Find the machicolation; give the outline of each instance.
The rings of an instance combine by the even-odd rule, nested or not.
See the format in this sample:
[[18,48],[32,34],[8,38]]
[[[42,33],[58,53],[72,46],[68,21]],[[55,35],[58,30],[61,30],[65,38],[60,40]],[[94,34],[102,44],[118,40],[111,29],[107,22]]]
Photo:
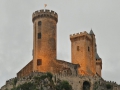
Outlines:
[[48,17],[54,19],[57,23],[58,21],[58,17],[57,13],[51,10],[50,12],[50,10],[46,10],[42,9],[42,10],[35,11],[32,16],[32,21],[35,22],[33,21],[37,18]]

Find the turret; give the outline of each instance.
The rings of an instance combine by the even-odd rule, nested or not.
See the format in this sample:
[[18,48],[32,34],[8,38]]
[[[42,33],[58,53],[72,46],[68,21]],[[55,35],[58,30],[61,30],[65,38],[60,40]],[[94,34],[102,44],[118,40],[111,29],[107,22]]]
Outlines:
[[96,40],[95,35],[92,29],[91,29],[89,33],[89,34],[92,38],[91,45],[92,50],[91,48],[92,52],[91,57],[91,69],[93,74],[96,74],[96,60],[95,55],[96,57],[96,50],[95,52],[96,48]]
[[102,60],[99,56],[97,52],[97,46],[96,48],[96,72],[99,76],[103,76],[101,75],[102,65]]

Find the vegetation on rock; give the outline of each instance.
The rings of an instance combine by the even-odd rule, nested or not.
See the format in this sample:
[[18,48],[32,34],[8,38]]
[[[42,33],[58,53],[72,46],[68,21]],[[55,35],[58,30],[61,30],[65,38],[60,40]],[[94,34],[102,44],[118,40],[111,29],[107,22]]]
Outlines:
[[106,84],[106,88],[109,89],[113,88],[112,87],[112,85],[110,84]]
[[19,85],[18,87],[14,87],[13,89],[10,90],[39,90],[37,89],[35,84],[28,82],[30,83],[25,83],[21,85]]
[[62,81],[57,85],[56,86],[56,90],[72,90],[72,86],[70,85],[69,84],[67,81]]
[[[40,76],[35,76],[33,82],[28,82],[27,84],[27,82],[23,84],[16,87],[14,86],[15,87],[10,90],[72,90],[72,86],[66,81],[57,80],[55,83],[52,79],[53,77],[53,75],[52,74],[48,72],[48,73],[45,74]],[[17,79],[14,80],[14,85],[16,85],[17,81]]]
[[96,81],[94,84],[93,90],[97,90],[99,85],[100,84]]

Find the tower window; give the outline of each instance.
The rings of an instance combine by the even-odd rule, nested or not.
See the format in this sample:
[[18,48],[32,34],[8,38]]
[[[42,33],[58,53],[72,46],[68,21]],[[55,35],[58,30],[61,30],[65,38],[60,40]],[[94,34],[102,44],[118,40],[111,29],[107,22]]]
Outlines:
[[37,59],[37,66],[42,65],[42,59]]
[[77,51],[79,51],[80,50],[78,45],[77,47]]
[[90,47],[88,47],[88,51],[90,51]]
[[41,21],[39,21],[38,24],[38,26],[41,26]]
[[41,33],[38,33],[38,39],[41,39]]

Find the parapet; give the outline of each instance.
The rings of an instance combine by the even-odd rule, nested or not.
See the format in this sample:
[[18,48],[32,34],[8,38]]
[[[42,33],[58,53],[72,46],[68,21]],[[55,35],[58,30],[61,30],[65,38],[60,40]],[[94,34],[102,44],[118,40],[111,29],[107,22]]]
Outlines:
[[35,11],[32,15],[32,21],[34,22],[35,19],[41,17],[39,18],[46,17],[52,18],[57,22],[58,21],[58,17],[57,13],[51,10],[52,11],[45,9],[46,10],[43,9],[41,10]]
[[91,40],[92,39],[90,35],[85,31],[84,32],[76,33],[77,34],[72,34],[70,35],[70,39],[76,38],[79,37],[85,36]]

